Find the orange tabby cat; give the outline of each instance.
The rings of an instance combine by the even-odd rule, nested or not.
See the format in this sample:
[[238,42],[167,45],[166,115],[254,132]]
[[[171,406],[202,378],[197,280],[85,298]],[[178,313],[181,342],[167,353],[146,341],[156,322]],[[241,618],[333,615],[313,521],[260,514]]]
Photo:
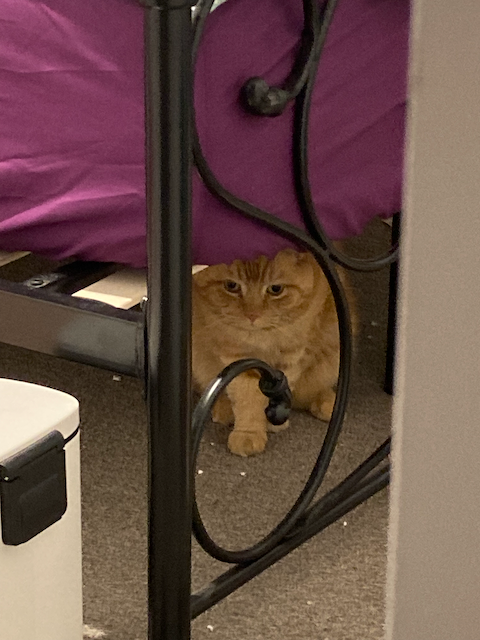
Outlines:
[[[311,254],[284,249],[271,261],[264,257],[248,262],[236,261],[229,265],[222,264],[209,267],[193,276],[193,377],[196,388],[201,392],[225,366],[241,358],[258,358],[283,371],[287,376],[294,400],[294,407],[308,410],[320,420],[329,420],[333,409],[339,364],[339,330],[333,297],[325,276]],[[269,424],[264,413],[268,401],[258,388],[259,375],[254,371],[239,375],[215,404],[212,417],[215,422],[234,426],[228,440],[229,449],[234,453],[243,456],[263,452],[267,441],[267,432],[280,429]]]

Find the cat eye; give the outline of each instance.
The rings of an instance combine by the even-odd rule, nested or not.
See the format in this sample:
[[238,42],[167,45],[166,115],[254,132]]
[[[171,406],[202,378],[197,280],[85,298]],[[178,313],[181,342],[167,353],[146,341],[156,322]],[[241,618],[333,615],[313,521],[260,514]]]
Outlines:
[[228,280],[227,279],[224,283],[225,288],[228,292],[236,294],[241,292],[241,285],[234,281]]
[[267,289],[267,293],[274,296],[279,296],[284,290],[285,286],[280,284],[272,284],[274,285],[270,285]]

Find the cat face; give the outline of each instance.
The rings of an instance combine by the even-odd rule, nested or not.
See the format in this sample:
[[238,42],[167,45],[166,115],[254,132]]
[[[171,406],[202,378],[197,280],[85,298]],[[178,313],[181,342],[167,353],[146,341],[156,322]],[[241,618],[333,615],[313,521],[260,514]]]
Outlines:
[[286,250],[281,252],[271,261],[263,256],[254,261],[236,261],[227,266],[223,264],[210,267],[194,275],[194,291],[204,303],[203,307],[213,314],[218,321],[222,320],[230,326],[247,331],[269,330],[290,325],[307,313],[312,304],[318,304],[321,296],[324,300],[328,290],[328,285],[322,271],[310,254]]

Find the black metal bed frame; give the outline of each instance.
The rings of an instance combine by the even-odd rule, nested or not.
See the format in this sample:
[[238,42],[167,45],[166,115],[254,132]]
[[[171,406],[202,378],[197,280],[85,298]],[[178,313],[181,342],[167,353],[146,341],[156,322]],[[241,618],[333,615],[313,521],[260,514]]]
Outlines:
[[[365,272],[391,265],[389,344],[385,389],[392,392],[398,214],[394,225],[392,250],[376,260],[360,260],[341,254],[331,243],[318,222],[310,192],[307,157],[309,107],[319,59],[336,3],[329,0],[320,9],[316,0],[303,0],[305,24],[297,57],[291,73],[281,87],[270,87],[260,78],[251,78],[243,88],[242,99],[246,108],[260,116],[279,116],[288,102],[295,99],[295,122],[293,140],[293,166],[298,196],[308,234],[233,196],[217,181],[203,155],[193,118],[192,69],[204,25],[214,0],[201,0],[195,8],[192,29],[192,8],[189,0],[145,0],[145,70],[146,86],[148,253],[148,295],[141,309],[120,310],[98,302],[71,297],[71,293],[115,270],[114,264],[74,263],[52,273],[40,275],[19,284],[0,279],[1,342],[138,377],[144,382],[149,428],[149,640],[187,640],[190,636],[190,621],[389,484],[389,439],[332,491],[315,500],[329,465],[342,426],[348,395],[351,358],[351,335],[348,309],[334,263]],[[284,375],[258,360],[238,361],[220,373],[207,389],[192,414],[190,404],[191,264],[191,155],[204,182],[217,198],[311,251],[326,274],[334,296],[340,328],[341,356],[336,405],[318,458],[304,489],[284,519],[266,537],[250,548],[236,552],[221,548],[210,538],[197,509],[194,490],[195,460],[203,430],[215,400],[234,377],[253,367],[261,373],[261,391],[270,398],[270,421],[284,422],[288,414],[290,395]],[[206,553],[233,566],[198,593],[191,594],[191,529]]]

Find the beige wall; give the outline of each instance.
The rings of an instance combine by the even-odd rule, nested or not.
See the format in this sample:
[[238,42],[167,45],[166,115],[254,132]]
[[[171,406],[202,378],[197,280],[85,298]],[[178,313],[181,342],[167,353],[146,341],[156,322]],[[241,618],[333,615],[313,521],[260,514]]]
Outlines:
[[480,640],[480,0],[414,0],[408,141],[402,257],[397,390],[394,414],[394,436],[387,606],[387,640]]

